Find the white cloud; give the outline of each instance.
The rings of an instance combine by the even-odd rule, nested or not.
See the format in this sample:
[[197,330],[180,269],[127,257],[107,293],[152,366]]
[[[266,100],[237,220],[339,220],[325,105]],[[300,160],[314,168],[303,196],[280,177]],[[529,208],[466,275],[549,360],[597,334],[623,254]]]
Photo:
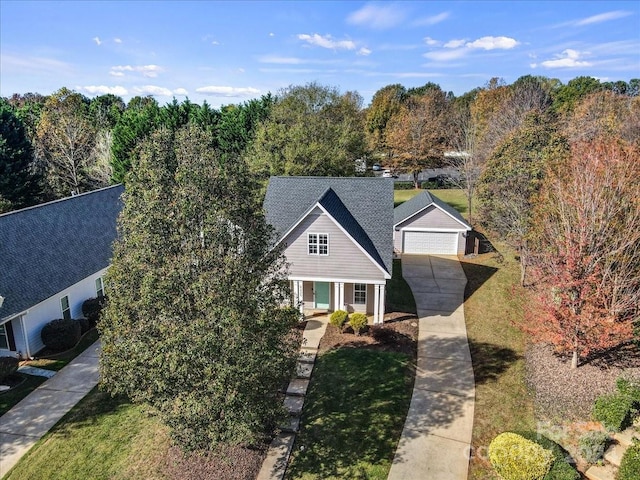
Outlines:
[[260,90],[256,89],[252,87],[241,87],[219,86],[207,86],[203,87],[196,88],[196,92],[208,95],[216,96],[221,97],[241,97],[256,96],[260,94]]
[[114,43],[118,44],[122,44],[123,43],[121,39],[119,38],[114,38]]
[[258,61],[261,63],[279,64],[283,64],[294,65],[304,63],[302,59],[295,57],[283,57],[275,55],[266,55],[259,58]]
[[440,42],[430,37],[425,37],[424,40],[424,42],[428,45],[432,46],[439,45]]
[[270,32],[269,35],[269,37],[275,37],[275,34],[272,32]]
[[96,44],[96,45],[100,46],[102,43],[101,39],[97,36],[92,39]]
[[119,66],[112,66],[109,73],[114,76],[124,76],[125,72],[134,72],[141,73],[144,77],[151,78],[156,78],[160,72],[164,71],[161,66],[150,64],[152,65],[147,65],[133,66],[129,65]]
[[447,42],[443,45],[446,48],[459,48],[465,45],[466,39],[454,39]]
[[135,87],[134,90],[137,94],[141,95],[164,96],[172,96],[172,91],[166,88],[158,86],[150,85],[146,85],[141,87]]
[[214,40],[210,43],[215,46],[221,45],[219,44],[221,43],[216,40]]
[[358,50],[357,54],[363,56],[367,56],[371,54],[372,52],[371,50],[365,47],[363,47]]
[[182,88],[178,88],[173,90],[173,93],[176,95],[184,96],[188,95],[188,91],[186,89]]
[[58,75],[56,76],[68,75],[72,70],[71,65],[54,59],[41,57],[32,57],[20,55],[13,55],[3,53],[0,57],[0,70],[2,73],[35,74]]
[[629,11],[625,11],[617,10],[596,15],[579,20],[575,22],[575,25],[581,26],[599,23],[625,17],[633,13]]
[[302,40],[310,44],[329,49],[340,49],[353,50],[357,47],[354,42],[350,40],[339,40],[337,41],[332,39],[331,35],[322,36],[318,34],[309,35],[307,34],[297,34],[298,39]]
[[[541,62],[540,65],[546,68],[564,68],[587,67],[592,66],[592,63],[584,60],[579,60],[587,52],[581,52],[571,49],[565,49],[561,54],[556,54],[554,59]],[[535,68],[539,65],[534,63],[530,67]]]
[[450,17],[450,12],[442,12],[442,13],[435,15],[427,17],[421,18],[413,22],[412,26],[429,26],[434,25],[440,23]]
[[82,91],[95,95],[100,95],[111,94],[119,96],[124,96],[128,94],[127,89],[121,86],[110,87],[102,85],[97,86],[95,85],[88,86],[77,86],[76,89]]
[[490,36],[486,36],[469,43],[465,44],[469,48],[474,48],[486,50],[490,50],[499,49],[506,50],[511,49],[515,47],[521,43],[512,38],[508,37],[501,36],[497,37]]
[[394,27],[403,22],[406,17],[406,13],[403,9],[399,8],[397,4],[387,4],[385,5],[369,3],[356,11],[351,13],[347,18],[347,23],[354,25],[358,25],[370,27],[374,29],[386,29]]

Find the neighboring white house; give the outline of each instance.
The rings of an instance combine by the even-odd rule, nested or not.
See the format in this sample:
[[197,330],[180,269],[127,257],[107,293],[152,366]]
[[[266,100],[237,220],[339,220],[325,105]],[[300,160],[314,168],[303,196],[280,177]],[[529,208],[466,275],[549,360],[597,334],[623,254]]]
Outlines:
[[276,230],[278,244],[285,244],[284,253],[289,264],[289,274],[294,300],[302,311],[328,311],[342,309],[352,312],[362,312],[373,316],[374,323],[382,323],[385,310],[386,281],[391,278],[393,245],[392,241],[393,221],[393,180],[369,177],[351,178],[317,177],[272,177],[269,182],[264,203],[266,219]]
[[44,347],[39,334],[45,324],[56,318],[77,318],[82,316],[81,306],[84,300],[104,294],[103,276],[111,262],[112,244],[116,237],[116,221],[122,207],[120,199],[124,186],[118,185],[32,207],[0,215],[0,295],[3,299],[0,306],[0,356],[19,356],[23,358],[31,357]]

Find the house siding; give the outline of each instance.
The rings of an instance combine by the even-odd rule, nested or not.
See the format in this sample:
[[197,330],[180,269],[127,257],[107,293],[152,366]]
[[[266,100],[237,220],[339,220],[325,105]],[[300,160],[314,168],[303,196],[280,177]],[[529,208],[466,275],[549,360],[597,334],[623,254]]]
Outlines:
[[[62,318],[60,299],[68,294],[71,313],[71,318],[78,318],[83,317],[82,310],[82,305],[84,301],[90,298],[96,297],[95,283],[96,279],[104,275],[107,269],[103,269],[49,298],[29,309],[27,313],[23,316],[23,320],[27,334],[27,338],[29,345],[29,351],[32,356],[44,347],[41,338],[41,329],[49,322],[55,319]],[[26,347],[22,341],[23,349],[20,350],[25,356],[26,352]],[[18,342],[16,337],[16,347],[18,347]]]
[[431,205],[421,212],[399,224],[396,227],[396,231],[407,227],[418,228],[451,229],[455,230],[464,229],[465,227],[452,217],[435,206]]
[[[286,246],[284,253],[290,265],[289,272],[290,277],[307,277],[364,280],[384,280],[384,272],[356,246],[352,240],[319,208],[316,208],[282,240]],[[325,233],[329,235],[329,256],[308,255],[307,233]]]

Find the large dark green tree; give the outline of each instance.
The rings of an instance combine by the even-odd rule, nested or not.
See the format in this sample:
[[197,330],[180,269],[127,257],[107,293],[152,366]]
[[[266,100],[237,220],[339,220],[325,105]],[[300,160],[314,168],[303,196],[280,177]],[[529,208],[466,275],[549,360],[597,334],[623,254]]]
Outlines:
[[272,175],[349,176],[355,174],[355,161],[363,156],[365,149],[364,122],[362,107],[362,98],[355,92],[340,93],[337,89],[311,83],[304,86],[290,87],[279,94],[269,116],[257,130],[253,146],[248,153],[247,158],[253,170],[260,178],[265,179]]
[[34,172],[33,157],[33,150],[24,125],[15,114],[11,106],[4,100],[0,98],[0,198],[4,199],[3,206],[0,207],[0,212],[32,205],[38,202],[41,195],[41,177]]
[[99,325],[103,347],[100,365],[103,386],[114,394],[125,394],[135,402],[145,402],[153,406],[170,429],[174,440],[187,449],[211,448],[220,443],[237,444],[255,441],[273,426],[283,412],[278,390],[294,369],[297,340],[291,331],[299,316],[295,309],[281,307],[289,301],[288,283],[285,278],[284,258],[278,249],[271,249],[271,229],[266,223],[252,191],[255,183],[248,178],[242,161],[218,154],[212,132],[190,125],[174,134],[164,127],[153,133],[144,143],[126,184],[123,212],[119,221],[119,235],[107,281],[109,301]]
[[556,162],[560,162],[568,153],[568,143],[557,131],[557,126],[551,117],[538,111],[533,111],[526,115],[521,126],[501,142],[487,162],[483,172],[479,179],[477,191],[480,209],[481,223],[510,244],[518,251],[521,268],[521,284],[525,285],[530,256],[530,248],[528,241],[531,232],[533,208],[543,180],[545,169]]

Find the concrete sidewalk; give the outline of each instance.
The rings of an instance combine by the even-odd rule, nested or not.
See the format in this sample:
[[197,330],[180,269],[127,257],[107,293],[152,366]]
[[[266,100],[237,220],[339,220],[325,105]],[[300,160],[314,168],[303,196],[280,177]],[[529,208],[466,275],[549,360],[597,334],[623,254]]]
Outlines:
[[403,431],[392,465],[388,480],[426,479],[453,480],[467,479],[474,411],[475,391],[474,377],[467,337],[463,306],[466,277],[456,256],[440,256],[402,255],[403,276],[413,292],[417,306],[419,321],[417,368],[413,394]]
[[98,383],[98,360],[100,348],[99,339],[91,346],[51,378],[45,382],[0,418],[0,478],[4,476],[37,441],[47,432]]

